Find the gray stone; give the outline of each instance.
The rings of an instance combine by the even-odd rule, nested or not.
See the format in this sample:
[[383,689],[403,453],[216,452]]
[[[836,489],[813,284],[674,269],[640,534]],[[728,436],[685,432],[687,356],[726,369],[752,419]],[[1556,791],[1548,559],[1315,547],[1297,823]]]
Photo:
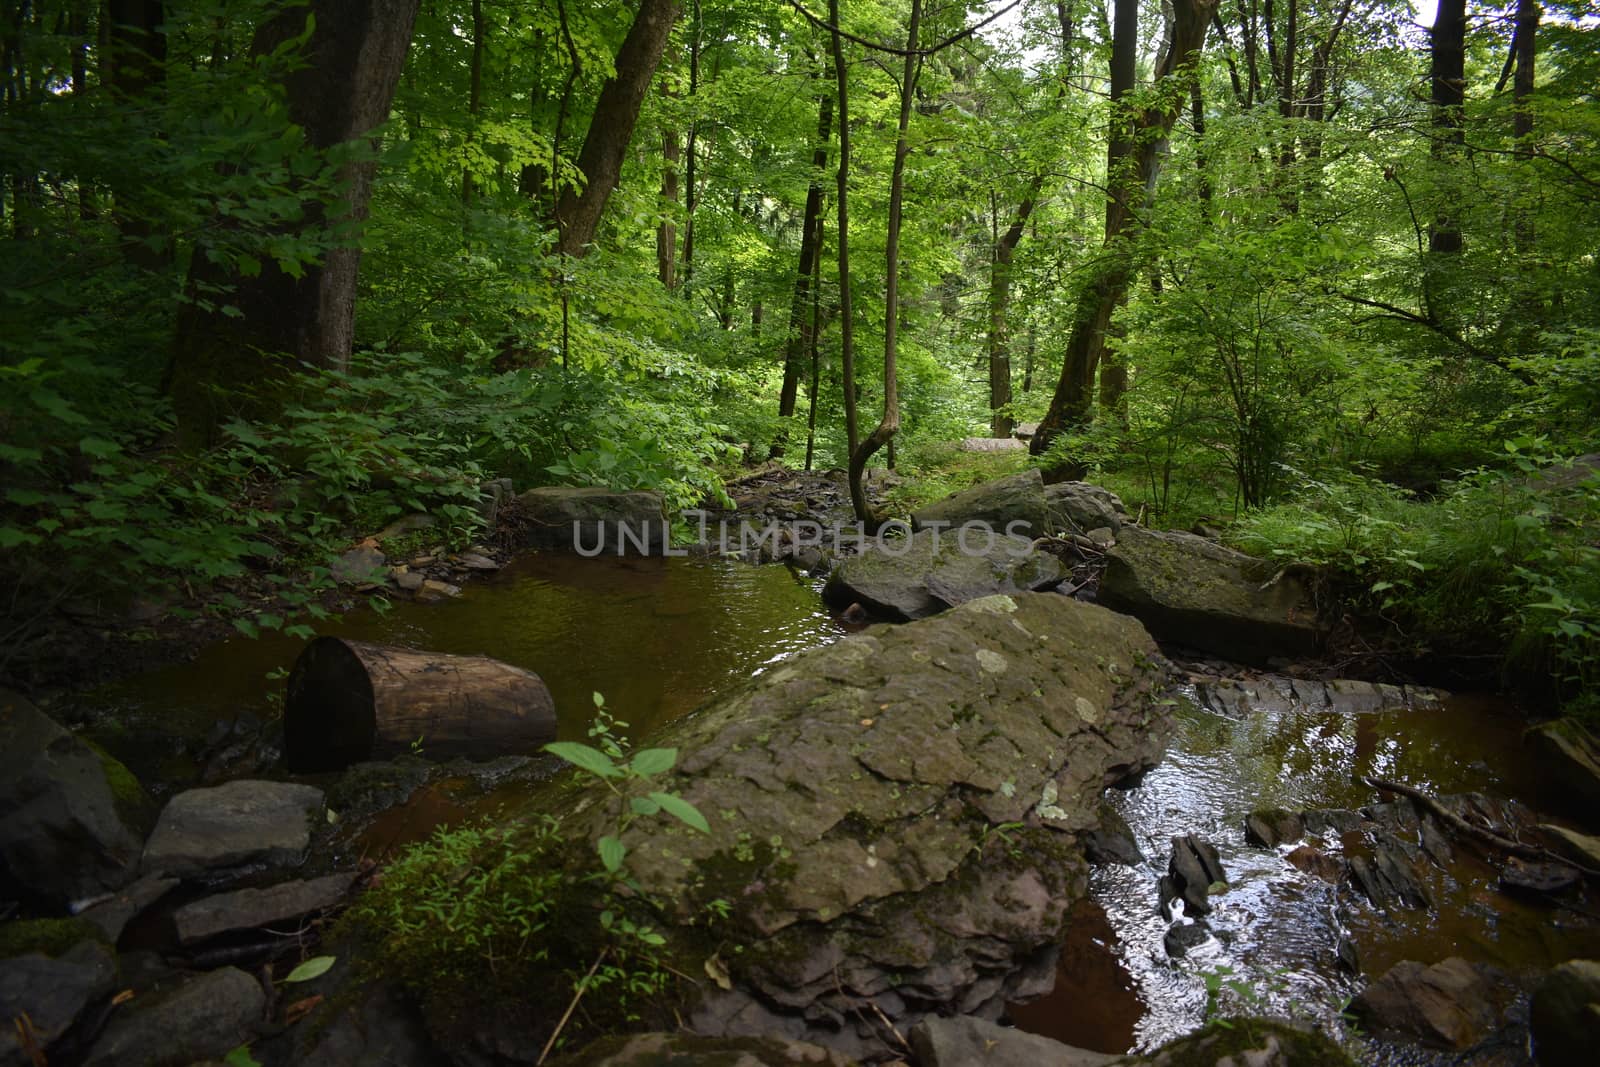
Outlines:
[[1530,1007],[1530,1026],[1537,1062],[1543,1067],[1590,1067],[1595,1061],[1595,1043],[1600,1031],[1600,961],[1579,959],[1565,962],[1544,977],[1534,991]]
[[379,549],[368,547],[359,547],[346,552],[331,564],[330,570],[332,578],[341,584],[361,585],[383,581],[388,558]]
[[952,529],[969,524],[984,524],[997,535],[1012,534],[1029,538],[1043,536],[1053,532],[1053,520],[1046,498],[1042,477],[1037,468],[1032,469],[982,484],[944,498],[913,513],[911,527],[919,532],[937,524]]
[[110,949],[95,941],[83,941],[54,959],[40,952],[0,961],[0,1063],[8,1067],[29,1062],[21,1046],[17,1026],[26,1017],[34,1044],[43,1051],[63,1035],[89,1003],[111,992],[117,977],[115,959]]
[[438,602],[452,599],[461,595],[461,589],[457,585],[434,579],[427,579],[422,582],[415,592],[415,598],[422,602]]
[[354,879],[354,874],[335,874],[312,880],[287,882],[262,889],[249,888],[203,898],[178,908],[172,916],[179,943],[189,945],[226,932],[256,928],[300,917],[332,907],[344,899]]
[[1261,809],[1250,814],[1246,819],[1245,838],[1248,843],[1259,847],[1272,849],[1281,844],[1291,844],[1298,841],[1304,836],[1306,828],[1303,818],[1297,813],[1281,809]]
[[963,451],[977,453],[989,453],[1013,451],[1024,452],[1028,449],[1026,443],[1015,438],[969,437],[961,440],[958,447]]
[[1540,824],[1538,828],[1550,838],[1556,852],[1578,863],[1596,870],[1600,870],[1600,838],[1553,824]]
[[349,968],[342,962],[334,966],[340,978],[314,982],[299,995],[323,994],[323,1013],[258,1046],[261,1061],[269,1067],[435,1067],[453,1060],[437,1051],[421,1019],[393,987],[382,981],[357,989],[348,984]]
[[1203,945],[1212,939],[1210,927],[1203,919],[1186,922],[1178,922],[1171,925],[1163,936],[1163,947],[1169,957],[1176,959],[1184,957],[1188,952]]
[[1571,811],[1589,827],[1600,829],[1600,744],[1584,726],[1574,719],[1561,719],[1539,725],[1528,732],[1527,739],[1540,759],[1541,772],[1553,790],[1571,806]]
[[1045,497],[1058,527],[1086,533],[1093,537],[1095,530],[1103,528],[1109,530],[1112,540],[1120,530],[1127,513],[1120,498],[1109,490],[1082,481],[1066,481],[1045,486]]
[[170,799],[144,850],[143,868],[146,872],[182,876],[243,865],[278,867],[299,863],[309,843],[312,821],[322,814],[324,798],[321,790],[310,786],[257,780],[237,780],[214,788],[189,790]]
[[1411,960],[1398,963],[1353,1000],[1349,1009],[1367,1031],[1378,1036],[1416,1041],[1428,1047],[1459,1050],[1469,1048],[1497,1028],[1512,995],[1488,969],[1453,956],[1430,967]]
[[968,554],[957,531],[923,530],[901,541],[870,542],[861,553],[843,560],[831,573],[822,595],[835,609],[858,603],[880,618],[902,621],[927,618],[951,606],[987,596],[1041,589],[1057,584],[1066,575],[1058,558],[1035,551],[1027,539],[998,536],[991,541],[986,532],[974,532],[965,543],[967,549],[988,549],[982,555]]
[[419,591],[427,579],[424,572],[411,570],[403,568],[396,568],[390,572],[392,580],[398,588],[404,591],[413,592]]
[[413,513],[396,520],[374,535],[374,540],[381,542],[398,538],[417,531],[434,528],[438,522],[433,516],[422,513]]
[[1419,878],[1416,864],[1399,839],[1385,831],[1376,831],[1372,836],[1370,855],[1349,854],[1347,865],[1352,884],[1367,897],[1375,907],[1386,908],[1396,905],[1413,909],[1424,909],[1432,906],[1431,898]]
[[1085,836],[1085,854],[1091,863],[1136,866],[1144,862],[1144,857],[1131,830],[1123,816],[1108,804],[1101,804],[1099,826]]
[[966,1016],[946,1018],[931,1015],[911,1029],[907,1037],[921,1067],[968,1067],[979,1064],[989,1067],[1102,1067],[1118,1060],[1116,1056],[1073,1047],[1043,1036],[1001,1026],[983,1019]]
[[1345,866],[1340,860],[1311,845],[1301,845],[1288,853],[1284,858],[1290,865],[1303,872],[1317,877],[1326,882],[1336,885],[1342,880],[1345,872]]
[[1363,714],[1406,709],[1408,705],[1403,691],[1397,686],[1353,680],[1336,679],[1325,683],[1329,705],[1334,712],[1349,714]]
[[179,884],[179,879],[148,875],[80,913],[79,917],[92,924],[103,933],[107,942],[115,944],[127,924]]
[[1226,888],[1227,878],[1216,849],[1208,842],[1194,835],[1172,837],[1172,852],[1169,859],[1168,874],[1173,886],[1184,901],[1186,914],[1202,916],[1211,910],[1208,897],[1214,886],[1219,892]]
[[1264,666],[1271,658],[1303,655],[1315,651],[1319,637],[1315,608],[1304,585],[1295,576],[1276,574],[1272,565],[1189,534],[1157,532],[1126,525],[1107,556],[1107,567],[1099,588],[1099,601],[1107,607],[1136,616],[1159,638],[1245,662]]
[[476,507],[486,527],[493,527],[497,522],[501,508],[515,498],[515,492],[513,480],[509,478],[499,478],[484,482],[480,487],[480,497]]
[[[673,770],[625,789],[670,791],[700,808],[711,832],[691,834],[667,819],[637,819],[622,834],[631,875],[665,910],[655,922],[700,925],[712,900],[728,901],[744,952],[726,954],[729,989],[704,985],[683,1014],[690,1029],[711,1036],[783,1036],[819,1043],[859,1059],[881,1052],[882,1019],[859,1011],[866,997],[902,1032],[927,1014],[998,1014],[1009,1000],[1042,991],[1051,975],[1066,909],[1088,889],[1080,835],[1098,825],[1103,790],[1154,764],[1172,727],[1159,697],[1168,679],[1152,641],[1135,620],[1052,593],[986,597],[920,623],[875,627],[773,666],[745,687],[660,729],[651,742],[681,752]],[[607,784],[561,775],[529,802],[566,811],[561,849],[575,850],[571,862],[591,864],[595,839],[617,831]],[[702,949],[666,961],[686,973],[703,972],[706,953]],[[577,959],[551,964],[587,968]]]
[[72,735],[20,696],[0,690],[0,895],[27,898],[52,909],[114,891],[135,879],[142,839],[151,822],[155,807],[131,773],[115,759]]
[[670,1064],[697,1065],[704,1067],[790,1067],[813,1063],[822,1067],[855,1067],[857,1061],[832,1050],[808,1043],[774,1036],[728,1037],[709,1037],[677,1033],[646,1033],[600,1039],[575,1054],[559,1057],[551,1062],[552,1067],[663,1067]]
[[653,491],[619,492],[601,488],[538,487],[517,496],[522,546],[542,549],[608,555],[640,554],[661,555],[667,546],[667,528],[663,496]]
[[170,990],[136,998],[119,1007],[85,1061],[84,1067],[184,1067],[202,1059],[221,1059],[227,1052],[251,1039],[266,1010],[266,995],[257,981],[246,973],[231,967],[199,975]]
[[471,570],[486,571],[500,570],[500,564],[482,554],[469,551],[460,555],[455,562],[460,566]]

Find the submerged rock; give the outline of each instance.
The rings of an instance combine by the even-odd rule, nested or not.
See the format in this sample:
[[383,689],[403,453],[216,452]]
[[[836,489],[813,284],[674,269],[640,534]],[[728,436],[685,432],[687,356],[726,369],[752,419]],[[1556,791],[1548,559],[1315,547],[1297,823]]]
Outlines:
[[860,554],[846,559],[832,572],[823,591],[824,600],[838,609],[857,602],[879,617],[897,621],[910,621],[929,617],[955,605],[991,595],[1042,589],[1058,584],[1066,573],[1057,557],[1034,551],[1028,540],[976,531],[964,543],[959,532],[925,530],[901,541],[869,542]]
[[826,1067],[855,1067],[857,1061],[834,1051],[812,1044],[775,1037],[712,1037],[667,1033],[646,1033],[608,1038],[595,1042],[576,1054],[560,1057],[552,1062],[552,1067],[666,1067],[679,1064],[706,1067],[787,1067],[810,1064]]
[[1170,1043],[1147,1057],[1131,1058],[1126,1062],[1147,1064],[1151,1067],[1354,1067],[1347,1054],[1324,1035],[1280,1021],[1260,1019],[1228,1019]]
[[1272,565],[1190,534],[1154,531],[1128,525],[1107,556],[1107,568],[1100,585],[1099,600],[1108,607],[1134,615],[1162,639],[1260,666],[1272,658],[1301,655],[1315,651],[1319,638],[1315,608],[1304,585],[1292,575],[1276,574]]
[[1272,849],[1281,844],[1292,844],[1304,837],[1306,830],[1304,818],[1298,813],[1276,808],[1259,810],[1246,817],[1245,838],[1248,843],[1259,847]]
[[1378,1036],[1413,1040],[1430,1047],[1461,1050],[1470,1047],[1499,1026],[1502,1013],[1513,994],[1489,969],[1453,956],[1429,967],[1411,960],[1398,963],[1353,1000],[1349,1009],[1368,1031]]
[[[1216,847],[1193,834],[1172,838],[1172,852],[1169,861],[1167,880],[1173,891],[1183,899],[1186,914],[1203,915],[1211,910],[1208,898],[1210,892],[1225,890],[1228,884]],[[1163,899],[1163,907],[1169,902]]]
[[127,885],[137,874],[140,849],[153,817],[154,806],[136,779],[120,762],[75,736],[17,694],[0,692],[0,896],[26,897],[57,910],[72,902],[103,895]]

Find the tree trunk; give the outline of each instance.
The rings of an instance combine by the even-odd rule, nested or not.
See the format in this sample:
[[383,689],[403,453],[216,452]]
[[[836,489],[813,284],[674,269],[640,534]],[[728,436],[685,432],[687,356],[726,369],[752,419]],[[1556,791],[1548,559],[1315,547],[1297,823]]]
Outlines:
[[[102,82],[116,99],[125,103],[139,100],[141,106],[155,112],[159,110],[158,98],[165,86],[168,43],[165,27],[166,15],[163,0],[108,0],[105,16],[109,24],[106,30],[106,53],[102,63]],[[112,191],[113,208],[111,217],[122,240],[123,253],[129,263],[149,271],[165,270],[171,263],[171,255],[167,240],[152,241],[157,232],[140,201],[150,194],[141,186],[114,184]]]
[[813,469],[815,449],[815,431],[820,379],[820,364],[819,341],[821,330],[821,315],[820,311],[822,223],[819,217],[816,237],[819,253],[813,258],[813,273],[810,291],[810,322],[809,339],[810,379],[805,466],[806,472]]
[[[1465,94],[1465,74],[1464,70],[1465,0],[1439,0],[1435,22],[1431,31],[1430,83],[1434,137],[1431,154],[1441,163],[1454,159],[1465,139],[1462,127]],[[1462,250],[1463,239],[1455,221],[1443,204],[1455,197],[1453,193],[1439,195],[1440,205],[1429,234],[1429,251],[1438,254],[1453,254]]]
[[663,132],[662,151],[663,165],[660,198],[663,217],[657,228],[657,267],[658,277],[663,287],[669,290],[676,288],[677,225],[675,219],[679,201],[678,168],[680,157],[679,135],[674,128]]
[[862,481],[866,464],[877,451],[891,442],[900,425],[898,397],[897,356],[899,317],[899,257],[903,212],[905,160],[908,154],[908,130],[922,58],[918,54],[922,0],[912,0],[902,76],[897,133],[891,175],[886,238],[883,414],[877,426],[851,453],[849,468],[849,481],[858,519],[875,528],[880,518],[867,506]]
[[604,207],[619,178],[624,159],[640,111],[680,10],[678,0],[644,0],[615,58],[615,76],[602,86],[577,163],[586,180],[581,190],[568,187],[562,191],[556,207],[560,252],[569,255],[582,255],[594,238]]
[[996,236],[993,242],[990,283],[988,297],[988,363],[992,437],[1009,439],[1014,429],[1013,419],[1003,410],[1012,400],[1009,315],[1012,269],[1015,251],[1022,237],[1043,182],[1037,181],[1017,208],[1006,231]]
[[[1086,427],[1091,417],[1094,380],[1113,313],[1126,296],[1133,265],[1130,242],[1140,223],[1135,211],[1148,197],[1164,141],[1189,93],[1156,92],[1157,102],[1134,113],[1113,103],[1111,136],[1108,151],[1108,195],[1105,238],[1101,256],[1077,303],[1060,378],[1048,410],[1029,448],[1034,455],[1042,455],[1065,429]],[[1192,77],[1218,0],[1176,0],[1171,44],[1154,75],[1159,90],[1167,79]],[[1117,6],[1112,62],[1114,99],[1130,89],[1133,81],[1130,54],[1135,48],[1137,23],[1133,0],[1122,0]],[[1059,464],[1046,471],[1047,481],[1082,476],[1086,471],[1080,463]]]
[[[812,172],[805,204],[801,243],[788,331],[785,342],[784,374],[780,396],[779,417],[786,419],[794,415],[805,353],[811,351],[810,296],[815,263],[819,257],[823,192],[822,174],[827,162],[827,144],[832,122],[832,95],[824,91],[819,97],[818,132],[812,158]],[[787,434],[781,429],[769,456],[775,460],[783,455]]]
[[[482,78],[485,46],[485,23],[482,7],[482,0],[472,0],[471,13],[473,38],[469,74],[468,126],[465,136],[465,144],[469,153],[475,136],[476,126],[481,110]],[[462,183],[462,201],[465,206],[471,206],[476,194],[475,181],[469,157],[463,168]]]
[[[210,294],[231,287],[232,295],[215,303],[231,303],[241,313],[235,317],[191,300],[181,311],[169,384],[179,422],[180,441],[191,448],[212,444],[226,412],[257,416],[274,412],[285,381],[300,367],[343,369],[353,346],[355,293],[361,248],[348,234],[365,219],[377,162],[372,158],[343,164],[338,175],[346,198],[333,205],[308,200],[302,230],[333,243],[320,264],[306,265],[298,278],[284,272],[269,258],[252,277],[231,276],[197,250],[191,270],[191,295]],[[313,0],[309,9],[316,22],[302,65],[286,77],[289,118],[303,128],[308,146],[320,151],[368,137],[387,117],[408,48],[420,0]],[[251,49],[264,56],[304,31],[307,9],[291,6],[259,27]],[[245,382],[252,388],[247,398],[240,387]]]
[[283,719],[285,760],[293,773],[339,770],[359,761],[386,760],[418,750],[431,759],[485,759],[516,754],[533,754],[556,737],[557,719],[550,693],[538,675],[486,657],[447,655],[320,636],[299,655],[288,680]]
[[[840,291],[841,339],[841,373],[846,425],[847,450],[851,461],[857,450],[859,434],[853,340],[853,304],[850,281],[848,210],[848,186],[850,159],[848,72],[843,53],[843,39],[840,27],[839,0],[829,0],[830,38],[836,81],[839,153],[836,183],[838,282]],[[863,522],[871,514],[859,477],[851,476],[848,481],[854,512]]]
[[[1518,0],[1514,41],[1515,69],[1513,84],[1513,136],[1517,145],[1516,151],[1521,158],[1532,159],[1534,151],[1531,139],[1534,123],[1531,101],[1534,90],[1536,38],[1542,12],[1539,0]],[[1517,252],[1526,256],[1534,250],[1534,233],[1530,212],[1525,207],[1517,209],[1514,222],[1514,240]]]

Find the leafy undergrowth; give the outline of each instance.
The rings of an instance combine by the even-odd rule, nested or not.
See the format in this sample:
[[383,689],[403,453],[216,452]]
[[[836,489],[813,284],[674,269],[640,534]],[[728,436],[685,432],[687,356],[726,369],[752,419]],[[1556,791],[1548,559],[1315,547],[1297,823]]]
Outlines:
[[1304,482],[1296,501],[1249,513],[1231,530],[1230,539],[1242,549],[1289,564],[1304,564],[1321,570],[1350,612],[1389,622],[1411,657],[1446,656],[1463,649],[1489,650],[1503,680],[1549,679],[1548,695],[1567,701],[1571,710],[1600,713],[1600,476],[1596,469],[1532,454],[1525,443],[1509,446],[1506,470],[1478,470],[1451,484],[1433,498],[1421,499],[1385,483],[1355,475]]

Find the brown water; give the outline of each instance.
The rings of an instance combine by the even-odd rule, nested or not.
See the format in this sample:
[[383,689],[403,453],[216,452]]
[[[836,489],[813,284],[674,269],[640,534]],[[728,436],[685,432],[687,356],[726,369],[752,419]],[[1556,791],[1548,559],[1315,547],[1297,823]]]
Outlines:
[[[680,558],[627,559],[529,554],[487,580],[468,585],[460,598],[437,604],[397,603],[384,612],[358,610],[318,626],[318,633],[449,653],[486,655],[538,673],[553,694],[562,736],[582,738],[593,713],[592,692],[603,692],[609,711],[629,723],[634,739],[800,651],[828,643],[844,632],[821,607],[814,584],[781,567],[755,567],[733,562]],[[229,721],[245,710],[271,716],[284,683],[268,674],[290,667],[305,643],[299,639],[272,634],[257,639],[235,638],[206,649],[194,660],[100,689],[88,701],[115,710],[122,720],[176,714],[202,721]]]
[[[1497,698],[1448,698],[1439,709],[1356,715],[1306,709],[1255,712],[1239,720],[1186,707],[1166,759],[1134,789],[1112,795],[1148,860],[1138,867],[1097,867],[1091,877],[1092,907],[1069,934],[1056,994],[1014,1013],[1020,1027],[1107,1052],[1152,1049],[1205,1023],[1208,1012],[1297,1016],[1337,1026],[1339,1011],[1366,981],[1339,971],[1334,951],[1342,934],[1357,945],[1366,977],[1378,976],[1403,958],[1432,963],[1453,955],[1523,973],[1600,950],[1600,931],[1593,919],[1573,910],[1511,898],[1497,889],[1498,871],[1455,847],[1458,860],[1448,872],[1425,863],[1424,880],[1436,909],[1379,911],[1352,890],[1301,872],[1283,858],[1292,846],[1267,851],[1244,843],[1245,815],[1258,808],[1357,808],[1391,799],[1355,782],[1358,775],[1388,778],[1436,795],[1476,791],[1503,798],[1540,799],[1538,768],[1520,743],[1525,718]],[[1169,924],[1157,913],[1157,881],[1166,868],[1173,835],[1195,833],[1217,845],[1229,882],[1207,919],[1216,937],[1178,961],[1168,958],[1162,941]],[[1332,834],[1305,840],[1336,857],[1345,843]]]

